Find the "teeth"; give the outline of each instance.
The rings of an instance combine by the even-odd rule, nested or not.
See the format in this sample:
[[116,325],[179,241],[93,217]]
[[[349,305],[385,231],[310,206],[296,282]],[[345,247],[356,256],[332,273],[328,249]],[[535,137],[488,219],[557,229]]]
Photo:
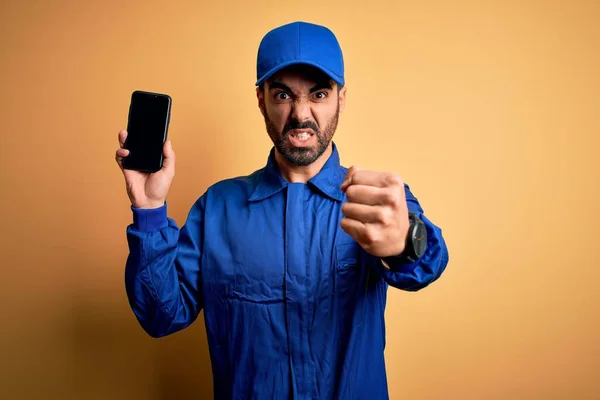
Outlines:
[[307,133],[301,133],[295,136],[300,140],[306,140],[308,139],[310,135]]

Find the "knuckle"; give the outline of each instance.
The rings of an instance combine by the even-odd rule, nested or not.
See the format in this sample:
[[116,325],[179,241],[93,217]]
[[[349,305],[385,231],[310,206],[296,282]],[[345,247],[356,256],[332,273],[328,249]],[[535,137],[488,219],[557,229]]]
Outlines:
[[386,204],[393,206],[397,206],[399,202],[399,197],[395,191],[391,190],[386,190],[384,194],[384,200]]
[[403,181],[401,178],[401,177],[396,174],[388,174],[386,177],[387,184],[392,186],[396,186],[403,185]]
[[364,236],[364,240],[365,244],[370,245],[374,244],[376,242],[377,238],[377,233],[373,226],[369,225],[367,225],[365,229]]
[[387,213],[385,207],[381,207],[377,209],[376,214],[376,220],[378,223],[385,224],[387,221]]
[[392,217],[391,212],[391,210],[387,207],[383,207],[379,212],[379,222],[383,225],[389,225],[391,222]]
[[348,208],[348,203],[343,203],[345,204],[342,204],[341,210],[343,214],[347,214]]
[[353,199],[356,194],[356,187],[354,186],[349,186],[346,190],[346,194],[349,199]]
[[347,233],[349,232],[348,218],[342,218],[340,224],[343,230]]

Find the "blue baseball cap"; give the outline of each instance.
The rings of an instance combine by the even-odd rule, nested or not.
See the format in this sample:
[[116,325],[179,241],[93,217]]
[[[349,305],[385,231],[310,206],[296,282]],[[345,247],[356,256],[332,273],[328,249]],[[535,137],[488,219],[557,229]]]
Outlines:
[[345,82],[344,77],[344,64],[342,51],[339,43],[333,32],[325,26],[299,21],[280,26],[268,32],[263,38],[258,49],[257,66],[257,77],[256,86],[260,86],[270,77],[277,72],[286,67],[297,64],[311,65],[321,70],[339,85],[343,86]]

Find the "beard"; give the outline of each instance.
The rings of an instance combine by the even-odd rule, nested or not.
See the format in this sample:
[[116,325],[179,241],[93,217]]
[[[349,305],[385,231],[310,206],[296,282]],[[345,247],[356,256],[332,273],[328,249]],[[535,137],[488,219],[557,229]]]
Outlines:
[[[327,124],[323,130],[320,130],[318,126],[313,121],[300,122],[294,119],[288,121],[280,133],[270,119],[265,108],[264,117],[267,131],[274,145],[278,151],[288,162],[294,166],[308,166],[318,159],[324,153],[332,139],[337,128],[339,117],[339,102],[336,111],[334,115]],[[316,145],[308,147],[295,147],[290,145],[288,139],[289,131],[294,129],[311,129],[316,137],[317,141]]]

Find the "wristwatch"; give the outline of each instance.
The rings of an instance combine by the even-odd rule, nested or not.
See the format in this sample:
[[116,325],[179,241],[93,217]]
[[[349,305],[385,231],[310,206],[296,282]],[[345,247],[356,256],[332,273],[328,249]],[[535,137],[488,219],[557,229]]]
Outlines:
[[424,222],[413,213],[409,212],[410,225],[407,233],[407,237],[404,251],[400,255],[385,257],[383,257],[383,261],[387,264],[396,263],[414,263],[423,255],[426,249],[427,239],[427,231]]

